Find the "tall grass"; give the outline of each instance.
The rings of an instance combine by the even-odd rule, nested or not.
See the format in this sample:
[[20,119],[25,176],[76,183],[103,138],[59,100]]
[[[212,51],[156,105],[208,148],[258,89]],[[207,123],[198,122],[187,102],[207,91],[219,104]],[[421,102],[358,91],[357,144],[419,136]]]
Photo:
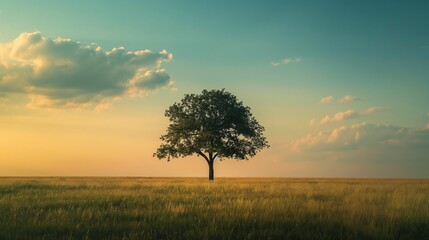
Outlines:
[[0,239],[429,239],[429,180],[328,179],[216,179],[213,184],[198,178],[0,178]]

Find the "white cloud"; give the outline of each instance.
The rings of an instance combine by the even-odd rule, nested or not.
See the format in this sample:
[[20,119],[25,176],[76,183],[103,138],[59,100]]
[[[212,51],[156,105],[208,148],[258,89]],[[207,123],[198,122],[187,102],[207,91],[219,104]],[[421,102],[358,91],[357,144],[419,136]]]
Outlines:
[[316,119],[312,119],[310,122],[310,126],[321,125],[323,125],[336,122],[340,122],[344,120],[358,118],[362,116],[374,114],[381,112],[386,110],[388,108],[379,106],[377,107],[371,107],[364,111],[359,113],[351,109],[349,109],[345,111],[336,113],[332,116],[326,115],[321,120],[317,121]]
[[[350,95],[346,95],[342,97],[337,101],[343,103],[358,101],[362,100],[362,99],[355,96]],[[332,96],[327,96],[321,99],[320,98],[320,103],[332,103],[334,101],[334,97]]]
[[332,103],[334,99],[334,97],[332,96],[327,96],[325,97],[321,99],[320,98],[320,103],[323,103],[321,104],[326,103],[324,104]]
[[355,125],[339,127],[328,131],[322,131],[313,133],[291,142],[284,147],[283,151],[288,153],[288,159],[293,159],[301,163],[306,164],[307,170],[317,165],[317,169],[326,169],[325,176],[386,177],[392,178],[399,177],[418,177],[429,178],[429,128],[425,129],[415,128],[405,128],[396,126],[361,123]]
[[128,51],[121,47],[106,51],[96,44],[87,44],[63,38],[50,39],[42,36],[40,32],[23,33],[10,43],[0,44],[0,94],[10,95],[19,93],[28,95],[30,99],[29,107],[48,107],[96,108],[101,109],[108,107],[113,101],[126,96],[140,96],[147,92],[172,85],[171,76],[161,67],[162,63],[171,61],[173,56],[165,50],[154,52],[150,50]]
[[319,121],[313,119],[310,121],[310,125],[314,125],[318,124],[319,125],[323,125],[335,122],[340,122],[347,119],[357,118],[359,115],[359,113],[358,113],[353,110],[350,109],[345,111],[336,113],[335,114],[331,116],[327,115],[324,117]]
[[387,110],[387,108],[382,106],[373,106],[375,107],[371,107],[366,110],[362,112],[362,115],[368,115],[377,113],[382,112]]
[[280,61],[273,61],[272,64],[274,67],[281,65],[286,65],[292,63],[298,63],[302,61],[302,58],[286,58]]
[[347,102],[351,102],[360,100],[361,99],[354,96],[350,95],[345,95],[347,96],[344,96],[338,101],[343,103]]
[[396,148],[400,147],[413,148],[425,148],[429,150],[429,129],[402,128],[402,127],[362,123],[360,124],[356,124],[349,127],[342,126],[331,131],[325,132],[321,131],[315,134],[310,134],[291,143],[292,149],[296,151],[308,150],[325,151],[346,150],[360,148]]

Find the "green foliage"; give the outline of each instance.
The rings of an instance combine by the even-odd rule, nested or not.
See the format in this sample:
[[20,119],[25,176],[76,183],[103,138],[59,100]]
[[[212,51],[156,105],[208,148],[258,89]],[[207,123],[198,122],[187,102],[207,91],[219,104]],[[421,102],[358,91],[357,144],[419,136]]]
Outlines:
[[429,183],[428,179],[418,180],[380,180],[332,179],[219,179],[214,183],[203,182],[197,178],[0,178],[0,239],[134,239],[332,239],[426,239],[429,234]]
[[247,159],[254,156],[260,150],[268,146],[267,141],[263,134],[264,129],[251,114],[249,107],[244,106],[242,102],[237,100],[235,96],[224,90],[205,90],[200,94],[186,94],[184,98],[179,103],[175,103],[166,110],[165,115],[170,120],[170,124],[165,135],[161,136],[161,140],[164,142],[158,149],[154,155],[159,158],[172,158],[183,157],[195,154],[201,155],[209,164],[217,158],[232,158],[240,160]]

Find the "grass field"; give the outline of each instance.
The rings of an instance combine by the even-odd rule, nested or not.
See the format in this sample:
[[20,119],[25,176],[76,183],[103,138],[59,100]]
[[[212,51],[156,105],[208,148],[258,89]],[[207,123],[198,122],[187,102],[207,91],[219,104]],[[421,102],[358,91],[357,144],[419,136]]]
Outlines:
[[0,178],[0,239],[429,239],[429,180],[323,179],[216,179],[213,184],[202,178]]

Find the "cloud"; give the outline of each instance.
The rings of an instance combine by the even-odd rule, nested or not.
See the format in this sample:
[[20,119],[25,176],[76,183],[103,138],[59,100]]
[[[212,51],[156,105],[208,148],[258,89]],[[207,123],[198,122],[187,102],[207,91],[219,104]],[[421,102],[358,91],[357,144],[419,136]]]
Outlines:
[[362,112],[357,112],[351,109],[341,112],[336,113],[332,116],[326,115],[321,120],[317,121],[316,119],[312,119],[310,122],[310,126],[321,125],[323,125],[336,122],[340,122],[344,120],[358,118],[362,116],[374,114],[387,110],[387,108],[385,107],[379,106],[377,107],[371,107],[366,110]]
[[332,96],[327,96],[325,97],[321,99],[320,98],[320,103],[325,104],[332,103],[334,99],[334,97]]
[[326,124],[334,122],[339,122],[348,119],[350,119],[358,117],[358,113],[357,113],[353,110],[350,109],[342,112],[339,112],[331,116],[326,115],[320,122],[321,125]]
[[291,143],[292,149],[296,151],[308,150],[317,151],[327,151],[348,150],[360,148],[380,148],[384,149],[389,148],[420,148],[429,149],[429,129],[405,128],[394,126],[369,124],[365,123],[356,124],[349,127],[342,126],[331,131],[323,132],[321,131],[315,134],[310,134]]
[[357,101],[361,99],[354,96],[350,95],[347,95],[343,97],[338,101],[343,103]]
[[336,113],[335,114],[331,116],[327,115],[324,117],[319,121],[313,119],[310,121],[310,125],[312,125],[312,126],[317,124],[319,125],[323,125],[335,122],[339,122],[348,119],[357,118],[359,115],[359,113],[358,113],[353,110],[350,109],[345,111]]
[[169,74],[163,69],[157,70],[151,70],[145,71],[147,70],[137,71],[137,72],[133,79],[130,80],[129,85],[129,93],[133,96],[137,95],[138,96],[143,94],[147,90],[160,88],[164,86],[171,86],[173,83]]
[[[346,95],[339,99],[338,102],[344,103],[358,101],[362,100],[363,99],[350,95]],[[320,98],[320,103],[326,103],[324,104],[332,103],[334,101],[334,97],[332,96],[327,96],[321,99]]]
[[302,58],[286,58],[280,61],[273,61],[272,64],[274,67],[281,65],[286,65],[292,63],[298,63],[302,61]]
[[8,43],[0,44],[0,94],[26,94],[30,100],[29,107],[47,107],[97,108],[101,109],[110,105],[113,101],[128,96],[140,96],[145,93],[172,85],[171,77],[160,65],[172,60],[173,55],[165,50],[154,52],[150,50],[128,51],[123,47],[115,48],[107,52],[96,44],[87,44],[63,38],[50,39],[42,36],[40,32],[21,33],[17,38]]
[[373,106],[375,107],[371,107],[361,113],[363,115],[369,115],[385,111],[387,110],[387,108],[382,106]]

